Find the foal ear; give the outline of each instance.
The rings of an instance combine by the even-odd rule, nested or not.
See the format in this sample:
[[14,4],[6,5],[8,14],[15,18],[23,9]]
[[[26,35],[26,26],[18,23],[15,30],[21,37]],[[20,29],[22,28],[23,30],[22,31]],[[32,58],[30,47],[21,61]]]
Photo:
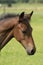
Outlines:
[[24,16],[24,12],[22,12],[19,17],[21,20]]
[[28,14],[28,17],[30,20],[33,13],[33,10],[32,12]]
[[33,12],[33,10],[30,14],[30,18],[32,16]]

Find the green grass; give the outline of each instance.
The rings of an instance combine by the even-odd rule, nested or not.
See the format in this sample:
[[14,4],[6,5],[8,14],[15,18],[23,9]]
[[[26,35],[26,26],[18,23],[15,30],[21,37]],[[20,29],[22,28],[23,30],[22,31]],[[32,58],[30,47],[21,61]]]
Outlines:
[[[17,8],[20,8],[16,10],[14,9],[14,14],[16,12],[18,13],[24,11],[28,13],[31,12],[32,10],[34,10],[34,13],[33,15],[30,23],[31,23],[31,26],[33,27],[33,37],[35,42],[35,45],[36,45],[36,52],[35,55],[32,56],[28,56],[24,48],[22,46],[18,41],[16,41],[16,39],[13,38],[2,50],[0,53],[0,65],[43,65],[43,7],[42,7],[43,5],[40,5],[40,4],[38,5],[35,4],[34,5],[32,4],[32,5],[28,5],[28,4],[18,4],[19,5],[15,4],[15,5],[13,5],[13,8],[15,6],[15,8],[17,7]],[[13,10],[11,8],[9,9],[8,7],[8,9],[7,12],[13,12]],[[0,12],[3,12],[0,10]],[[38,9],[38,7],[40,8]],[[10,11],[10,9],[12,10]],[[26,7],[27,7],[27,10]],[[24,6],[22,7],[22,6]],[[32,8],[30,9],[30,8]],[[28,12],[28,11],[30,11]],[[25,8],[24,7],[25,7]],[[35,8],[36,7],[36,8]],[[23,9],[22,8],[23,8]],[[21,9],[22,9],[22,10]],[[25,9],[26,9],[26,10]]]

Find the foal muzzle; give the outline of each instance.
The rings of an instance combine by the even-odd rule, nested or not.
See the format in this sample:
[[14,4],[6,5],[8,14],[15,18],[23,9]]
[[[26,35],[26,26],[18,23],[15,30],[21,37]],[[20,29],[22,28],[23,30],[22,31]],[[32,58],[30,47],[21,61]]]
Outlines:
[[26,49],[27,54],[30,55],[34,55],[36,51],[36,48],[32,45],[29,43],[28,47]]

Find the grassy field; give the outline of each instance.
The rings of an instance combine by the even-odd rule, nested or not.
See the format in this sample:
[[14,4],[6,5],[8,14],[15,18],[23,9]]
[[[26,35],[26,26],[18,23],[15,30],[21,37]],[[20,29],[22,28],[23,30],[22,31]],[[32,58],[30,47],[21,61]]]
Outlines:
[[[25,11],[27,13],[31,12],[33,9],[34,13],[31,20],[31,25],[33,28],[33,36],[35,43],[36,47],[36,51],[35,55],[31,56],[28,56],[25,50],[18,41],[15,41],[17,40],[13,38],[2,50],[0,53],[0,65],[43,65],[43,5],[41,4],[37,4],[39,5],[35,4],[34,5],[32,4],[33,5],[29,4],[31,5],[27,4],[15,4],[15,6],[14,4],[12,8],[10,8],[6,7],[6,13],[10,13],[8,12],[13,13],[11,12],[16,13],[22,13],[20,12]],[[3,6],[0,10],[1,13],[3,13]]]

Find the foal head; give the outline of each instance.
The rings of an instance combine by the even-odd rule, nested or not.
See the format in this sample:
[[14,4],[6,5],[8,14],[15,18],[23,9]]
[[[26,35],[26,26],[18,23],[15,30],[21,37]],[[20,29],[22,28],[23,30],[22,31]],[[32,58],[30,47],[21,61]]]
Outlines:
[[24,12],[21,13],[19,17],[19,23],[15,26],[13,35],[14,35],[15,38],[23,45],[27,52],[27,54],[32,55],[34,54],[36,50],[34,42],[32,35],[32,27],[30,25],[30,20],[33,13],[33,11],[29,14],[24,14]]

